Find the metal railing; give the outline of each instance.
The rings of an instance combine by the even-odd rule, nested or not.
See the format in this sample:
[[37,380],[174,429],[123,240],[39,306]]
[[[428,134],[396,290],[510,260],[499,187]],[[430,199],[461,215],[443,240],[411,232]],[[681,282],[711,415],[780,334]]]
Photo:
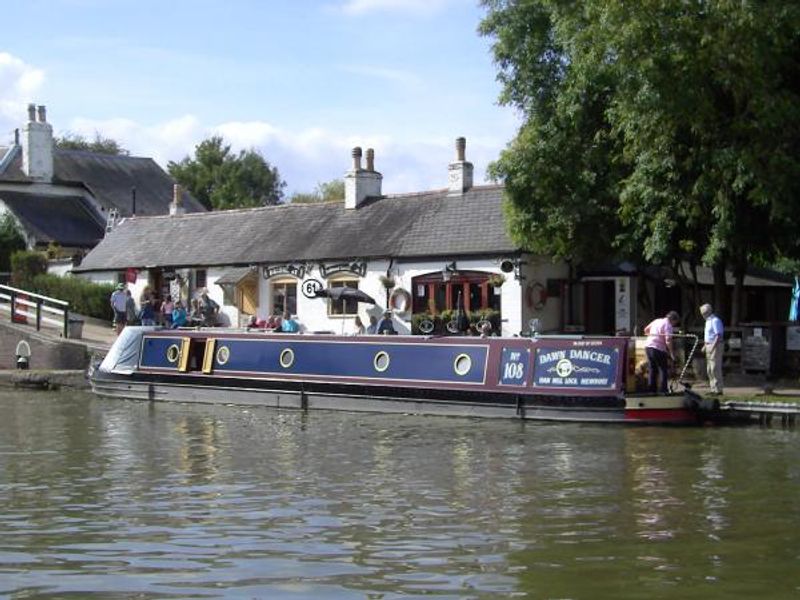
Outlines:
[[0,284],[0,311],[9,314],[11,322],[25,324],[35,324],[36,330],[40,330],[43,324],[60,327],[64,338],[69,338],[69,303],[61,300]]

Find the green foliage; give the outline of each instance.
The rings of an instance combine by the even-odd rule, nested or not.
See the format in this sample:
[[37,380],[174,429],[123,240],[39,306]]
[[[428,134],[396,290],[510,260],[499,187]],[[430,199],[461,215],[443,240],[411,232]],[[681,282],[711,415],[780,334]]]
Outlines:
[[15,251],[24,250],[26,246],[25,241],[17,226],[15,221],[9,214],[5,213],[0,218],[0,272],[9,272],[11,269],[11,256]]
[[768,265],[781,258],[800,258],[800,206],[800,60],[800,4],[791,3],[649,1],[640,4],[588,0],[576,4],[546,0],[482,0],[488,11],[480,32],[493,38],[493,49],[503,89],[500,100],[521,110],[525,124],[489,172],[506,183],[506,210],[513,239],[530,250],[580,262],[605,257],[614,251],[655,263],[683,260],[710,265],[727,265],[740,274],[752,262]]
[[310,203],[336,201],[343,201],[345,193],[345,185],[343,179],[336,179],[323,183],[319,183],[314,191],[310,193],[294,193],[290,199],[291,203]]
[[20,250],[12,253],[11,257],[12,283],[16,287],[28,289],[34,277],[47,272],[47,257],[43,252]]
[[110,305],[110,296],[116,287],[111,284],[97,284],[77,277],[69,276],[62,277],[54,274],[38,274],[33,277],[25,289],[33,292],[69,302],[71,311],[79,314],[96,318],[110,320],[112,316]]
[[277,168],[273,167],[255,150],[241,151],[236,155],[220,136],[214,136],[203,141],[196,147],[194,158],[186,157],[178,163],[170,161],[168,167],[170,174],[208,208],[218,210],[279,204],[282,199],[285,182],[281,180]]
[[117,155],[129,155],[129,151],[124,148],[115,140],[102,136],[99,132],[95,132],[94,139],[90,141],[80,134],[70,132],[66,132],[62,137],[55,137],[54,142],[56,148],[68,150],[84,150],[102,154]]

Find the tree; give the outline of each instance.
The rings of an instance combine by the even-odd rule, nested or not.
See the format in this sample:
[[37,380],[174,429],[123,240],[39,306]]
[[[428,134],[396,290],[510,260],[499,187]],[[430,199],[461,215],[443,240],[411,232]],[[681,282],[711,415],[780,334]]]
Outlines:
[[[724,270],[733,269],[739,291],[747,264],[772,265],[776,259],[800,257],[798,191],[800,168],[800,36],[800,6],[795,3],[748,3],[653,0],[644,3],[582,2],[483,0],[488,12],[480,31],[495,38],[494,51],[504,89],[500,100],[518,107],[526,119],[518,135],[491,171],[506,182],[512,236],[530,248],[563,256],[576,243],[576,257],[592,256],[592,245],[579,240],[594,219],[603,243],[610,239],[617,250],[653,263],[699,262],[714,268],[718,303],[724,304]],[[737,319],[738,293],[734,294],[733,321]]]
[[102,154],[117,155],[129,155],[129,151],[124,148],[116,141],[110,138],[103,137],[99,132],[95,132],[94,139],[90,141],[80,134],[70,132],[66,132],[63,136],[54,138],[54,145],[59,149],[72,150],[84,150]]
[[11,271],[11,256],[14,252],[26,249],[26,243],[13,217],[9,213],[0,214],[0,272],[7,273]]
[[345,187],[344,180],[340,179],[335,179],[328,182],[318,184],[313,192],[309,193],[305,193],[299,192],[292,195],[289,202],[296,203],[311,203],[335,201],[343,201],[345,193]]
[[221,136],[214,136],[203,141],[196,147],[194,158],[186,157],[178,163],[170,161],[167,168],[174,179],[185,187],[208,208],[214,210],[271,205],[279,203],[283,197],[283,190],[286,184],[280,177],[277,168],[273,167],[255,150],[241,151],[237,154],[232,153],[230,145],[225,144]]

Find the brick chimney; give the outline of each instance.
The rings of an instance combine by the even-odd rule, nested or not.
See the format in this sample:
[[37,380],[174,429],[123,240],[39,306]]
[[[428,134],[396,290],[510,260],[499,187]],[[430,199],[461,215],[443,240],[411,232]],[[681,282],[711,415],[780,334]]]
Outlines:
[[52,127],[46,120],[46,108],[42,105],[38,106],[38,112],[35,104],[28,104],[28,122],[23,126],[21,139],[22,155],[22,168],[25,175],[35,181],[46,182],[52,181],[53,173],[53,132]]
[[462,195],[473,186],[473,164],[465,160],[466,139],[463,137],[456,138],[456,160],[449,164],[448,171],[449,195]]
[[357,209],[368,197],[381,197],[382,175],[374,169],[374,149],[368,149],[366,154],[367,164],[366,169],[362,169],[361,164],[362,151],[360,147],[352,149],[353,164],[352,169],[344,175],[345,189],[345,209]]
[[183,204],[183,193],[182,186],[177,183],[173,185],[173,199],[169,207],[169,214],[172,216],[179,216],[185,214],[186,210]]

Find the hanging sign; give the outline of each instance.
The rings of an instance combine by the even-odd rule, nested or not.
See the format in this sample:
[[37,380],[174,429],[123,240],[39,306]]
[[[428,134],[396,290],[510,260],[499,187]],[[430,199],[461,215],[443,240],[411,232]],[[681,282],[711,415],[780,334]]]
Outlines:
[[366,273],[367,267],[366,262],[340,262],[336,263],[320,263],[319,267],[321,276],[327,278],[332,275],[343,272],[348,272],[363,277]]
[[301,279],[305,276],[306,269],[305,265],[289,264],[285,264],[283,265],[278,265],[264,266],[262,271],[263,279],[269,279],[277,275],[288,274]]

